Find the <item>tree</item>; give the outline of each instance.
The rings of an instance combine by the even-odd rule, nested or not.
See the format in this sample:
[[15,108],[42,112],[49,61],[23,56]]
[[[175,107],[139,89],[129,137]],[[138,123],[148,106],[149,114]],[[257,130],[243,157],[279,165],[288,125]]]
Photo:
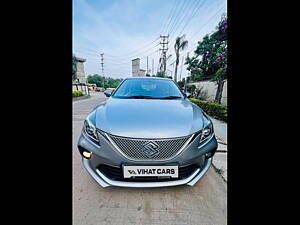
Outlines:
[[215,102],[219,103],[219,104],[221,103],[223,88],[225,81],[227,78],[227,72],[222,68],[220,68],[216,73],[216,74],[214,78],[214,80],[217,84],[217,89],[215,97]]
[[180,89],[183,89],[184,87],[184,81],[178,81],[177,83]]
[[227,21],[227,17],[224,15],[218,25],[217,30],[216,32],[212,34],[213,38],[215,39],[218,44],[216,50],[216,54],[215,63],[217,64],[218,68],[211,81],[215,81],[217,84],[217,90],[215,98],[215,102],[216,102],[220,104],[221,103],[223,88],[225,82],[227,78],[227,30],[228,26]]
[[156,77],[165,77],[165,76],[164,72],[158,72],[156,75]]
[[123,79],[116,79],[109,77],[104,77],[97,74],[93,74],[95,75],[88,75],[87,80],[88,83],[93,83],[97,85],[97,87],[103,87],[103,82],[105,78],[104,88],[115,88],[119,85],[122,80]]
[[182,37],[177,37],[174,45],[175,52],[176,56],[175,73],[174,78],[175,82],[177,82],[177,70],[179,62],[179,60],[180,54],[179,56],[180,51],[185,50],[183,49],[187,48],[188,42],[189,41],[185,40],[185,35],[180,36]]
[[196,86],[194,85],[188,85],[187,88],[187,92],[188,92],[193,96],[194,96],[196,88]]
[[191,58],[188,57],[185,64],[189,64],[188,65],[187,69],[191,72],[191,76],[190,80],[196,81],[200,80],[204,80],[208,79],[214,81],[217,85],[217,89],[215,97],[215,102],[221,103],[222,93],[224,84],[227,78],[227,26],[227,16],[223,15],[220,22],[218,24],[216,31],[210,35],[206,35],[201,42],[199,41],[196,49],[194,52],[195,56]]

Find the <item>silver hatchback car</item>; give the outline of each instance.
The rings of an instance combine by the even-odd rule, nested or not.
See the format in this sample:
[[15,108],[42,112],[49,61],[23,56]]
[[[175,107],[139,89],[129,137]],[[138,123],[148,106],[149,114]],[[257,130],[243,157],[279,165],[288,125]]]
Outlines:
[[187,184],[192,186],[205,174],[210,167],[217,148],[217,142],[215,136],[212,122],[202,109],[188,100],[188,95],[182,92],[173,80],[164,78],[142,77],[125,79],[113,92],[109,90],[105,91],[105,95],[109,98],[94,109],[88,116],[84,122],[83,130],[78,142],[78,148],[83,160],[83,165],[91,176],[103,187],[111,186],[130,187],[161,187]]

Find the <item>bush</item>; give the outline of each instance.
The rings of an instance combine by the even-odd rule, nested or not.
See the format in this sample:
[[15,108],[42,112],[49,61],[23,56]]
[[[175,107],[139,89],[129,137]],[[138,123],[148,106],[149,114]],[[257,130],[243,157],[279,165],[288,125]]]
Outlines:
[[193,96],[194,96],[196,88],[196,86],[194,85],[188,85],[187,88],[187,92],[188,92]]
[[227,122],[227,107],[228,106],[224,105],[209,101],[205,101],[193,98],[190,98],[189,100],[197,105],[201,108],[203,109],[203,111],[212,117],[216,119],[218,119]]
[[77,97],[84,96],[84,93],[81,91],[73,91],[72,93],[72,97]]

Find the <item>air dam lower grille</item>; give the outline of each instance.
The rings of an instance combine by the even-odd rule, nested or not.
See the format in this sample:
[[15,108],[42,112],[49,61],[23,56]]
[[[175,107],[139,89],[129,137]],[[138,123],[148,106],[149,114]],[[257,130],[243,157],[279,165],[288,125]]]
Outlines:
[[129,159],[137,161],[154,160],[167,160],[171,159],[181,152],[188,143],[189,139],[192,138],[192,135],[184,137],[168,139],[136,139],[116,136],[108,134],[109,139],[122,154]]

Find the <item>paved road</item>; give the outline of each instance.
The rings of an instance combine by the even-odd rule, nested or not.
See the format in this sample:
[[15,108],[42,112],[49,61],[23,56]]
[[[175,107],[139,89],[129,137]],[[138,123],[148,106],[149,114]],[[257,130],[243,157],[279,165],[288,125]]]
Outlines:
[[221,142],[227,143],[227,123],[210,117],[212,121],[214,126],[214,130],[215,134]]
[[81,157],[76,146],[82,127],[83,121],[88,113],[98,104],[106,98],[102,93],[92,93],[92,98],[73,102],[73,225],[81,225],[107,224],[111,225],[120,224],[164,224],[193,225],[197,224],[206,225],[222,225],[227,224],[227,185],[217,173],[211,167],[205,176],[194,187],[182,186],[152,189],[136,189],[112,187],[104,188],[100,187],[86,172],[81,162]]

